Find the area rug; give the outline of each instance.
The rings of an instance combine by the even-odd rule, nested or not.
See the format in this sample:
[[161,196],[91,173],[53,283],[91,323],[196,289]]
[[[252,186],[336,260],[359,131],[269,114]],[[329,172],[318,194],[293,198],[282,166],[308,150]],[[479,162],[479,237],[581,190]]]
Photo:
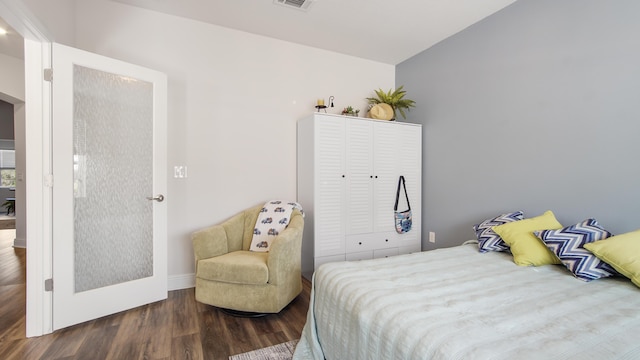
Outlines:
[[230,356],[228,360],[291,360],[298,340],[291,340],[291,341],[260,349],[236,355]]

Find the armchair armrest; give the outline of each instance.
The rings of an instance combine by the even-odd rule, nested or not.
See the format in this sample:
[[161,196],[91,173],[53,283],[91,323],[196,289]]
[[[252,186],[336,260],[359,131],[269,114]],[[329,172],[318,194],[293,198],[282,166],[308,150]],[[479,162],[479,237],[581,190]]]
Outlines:
[[267,264],[269,272],[269,282],[275,285],[285,283],[289,277],[293,275],[299,278],[301,269],[301,248],[304,225],[304,218],[298,210],[294,210],[289,224],[286,229],[279,234],[270,246]]
[[196,264],[200,260],[222,255],[232,251],[240,250],[244,231],[243,226],[244,226],[245,212],[237,214],[220,224],[208,227],[192,233],[192,242]]
[[226,254],[228,251],[228,243],[226,231],[222,225],[216,225],[194,232],[192,235],[192,242],[196,264],[201,259],[205,259]]

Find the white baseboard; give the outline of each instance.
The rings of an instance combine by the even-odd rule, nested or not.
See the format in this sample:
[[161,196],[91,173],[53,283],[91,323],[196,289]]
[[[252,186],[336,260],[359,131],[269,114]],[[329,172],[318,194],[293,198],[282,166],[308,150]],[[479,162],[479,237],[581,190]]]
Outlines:
[[14,240],[13,247],[16,248],[26,248],[26,239],[21,239],[15,238]]
[[191,288],[195,287],[195,275],[193,272],[192,274],[172,275],[168,277],[168,282],[167,286],[169,291],[176,290]]

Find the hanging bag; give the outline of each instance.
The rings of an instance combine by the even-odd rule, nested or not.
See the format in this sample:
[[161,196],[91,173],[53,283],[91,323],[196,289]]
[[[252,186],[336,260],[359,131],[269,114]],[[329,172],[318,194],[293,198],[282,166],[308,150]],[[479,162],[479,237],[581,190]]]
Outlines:
[[[410,231],[412,226],[412,213],[406,189],[405,179],[404,176],[400,176],[399,179],[394,208],[395,226],[397,232],[401,234]],[[398,205],[400,194],[401,188],[403,188],[405,195],[408,209],[404,211],[398,211]]]

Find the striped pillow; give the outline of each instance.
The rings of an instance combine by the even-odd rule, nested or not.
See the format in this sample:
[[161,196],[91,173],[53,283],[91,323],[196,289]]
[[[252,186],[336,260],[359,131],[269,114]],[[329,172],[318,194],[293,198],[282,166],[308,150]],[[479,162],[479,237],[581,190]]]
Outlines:
[[597,257],[592,253],[583,247],[585,244],[605,239],[613,235],[601,226],[595,219],[586,219],[580,223],[560,229],[536,231],[533,233],[551,250],[574,275],[575,277],[584,281],[589,281],[618,274],[611,266]]
[[509,250],[509,246],[503,241],[501,237],[492,230],[492,227],[515,221],[522,220],[523,218],[523,211],[517,211],[517,212],[502,214],[496,217],[484,221],[479,224],[473,226],[477,238],[479,243],[479,251],[483,253],[491,251],[504,251]]

